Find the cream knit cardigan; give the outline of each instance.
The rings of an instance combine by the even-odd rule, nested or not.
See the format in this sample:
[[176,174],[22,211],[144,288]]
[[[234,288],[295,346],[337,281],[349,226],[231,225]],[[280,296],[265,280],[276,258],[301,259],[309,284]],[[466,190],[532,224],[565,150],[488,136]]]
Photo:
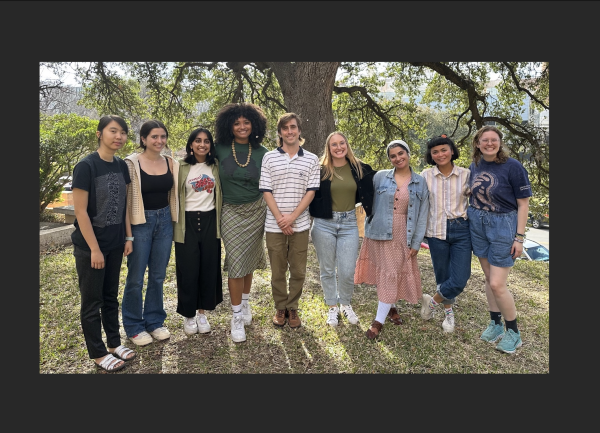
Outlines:
[[[138,157],[140,153],[133,153],[125,158],[131,180],[127,187],[127,209],[130,219],[132,225],[142,224],[146,222],[144,211],[144,206],[141,193],[140,172]],[[173,185],[168,194],[171,215],[174,222],[178,222],[178,216],[179,198],[177,192],[178,175],[179,167],[179,162],[167,155],[163,155],[167,160],[174,180]]]

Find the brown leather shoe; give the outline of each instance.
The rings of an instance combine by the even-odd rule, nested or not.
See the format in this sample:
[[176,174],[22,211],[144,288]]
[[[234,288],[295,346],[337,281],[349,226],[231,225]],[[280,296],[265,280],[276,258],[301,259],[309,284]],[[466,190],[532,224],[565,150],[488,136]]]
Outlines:
[[289,314],[288,323],[290,327],[294,329],[300,327],[301,325],[301,321],[299,316],[296,310],[291,309],[290,311],[289,309]]
[[276,314],[273,317],[273,323],[275,326],[282,327],[285,325],[286,321],[286,311],[287,310],[283,309],[281,310],[277,310]]
[[388,318],[390,321],[396,325],[401,325],[403,322],[396,308],[392,307],[388,313]]
[[[376,320],[375,320],[371,323],[371,327],[366,331],[366,336],[370,339],[372,340],[378,338],[383,326],[381,323]],[[371,328],[375,328],[377,331],[376,333],[371,330]]]

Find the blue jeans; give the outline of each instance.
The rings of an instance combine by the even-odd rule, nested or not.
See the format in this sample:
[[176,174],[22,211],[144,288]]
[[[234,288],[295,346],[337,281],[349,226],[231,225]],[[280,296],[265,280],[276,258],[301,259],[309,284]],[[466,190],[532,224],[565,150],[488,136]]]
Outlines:
[[[173,227],[169,205],[161,210],[145,210],[146,223],[131,226],[134,238],[133,245],[133,252],[127,256],[127,264],[128,270],[122,303],[122,312],[123,326],[128,337],[132,337],[144,331],[151,332],[162,326],[166,317],[166,313],[163,307],[163,284],[166,274],[166,268],[171,256],[173,236]],[[142,294],[146,269],[148,269],[147,287],[144,300]]]
[[467,214],[470,221],[470,225],[473,253],[480,258],[486,258],[491,265],[497,267],[512,267],[515,261],[511,255],[511,250],[514,241],[517,225],[517,211],[502,213],[491,212],[477,209],[470,206],[467,209]]
[[346,305],[350,305],[354,289],[354,273],[358,255],[359,241],[359,235],[355,210],[345,212],[333,212],[333,218],[329,219],[319,218],[314,218],[311,230],[312,241],[315,248],[320,268],[320,278],[324,295],[324,299],[327,305],[335,305],[339,303]]
[[428,237],[427,239],[434,270],[437,286],[437,291],[443,299],[443,303],[447,305],[455,303],[455,298],[463,291],[471,274],[471,266],[472,250],[469,220],[461,218],[447,220],[446,240],[444,240],[433,237]]

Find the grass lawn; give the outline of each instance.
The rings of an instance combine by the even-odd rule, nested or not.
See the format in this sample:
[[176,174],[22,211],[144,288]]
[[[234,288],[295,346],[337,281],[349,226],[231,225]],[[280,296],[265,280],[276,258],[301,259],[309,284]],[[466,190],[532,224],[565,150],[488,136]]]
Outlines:
[[[233,343],[229,337],[231,310],[227,284],[227,274],[223,273],[224,300],[215,310],[206,314],[213,330],[208,334],[186,335],[183,331],[183,319],[176,311],[177,295],[174,252],[173,248],[164,285],[164,303],[168,315],[165,323],[172,335],[170,339],[139,348],[127,339],[121,326],[122,345],[135,349],[137,356],[127,367],[113,374],[181,374],[200,373],[223,374],[243,373],[252,374],[330,374],[334,373],[383,374],[549,374],[549,263],[517,261],[509,276],[509,288],[515,299],[523,346],[511,355],[494,350],[494,345],[478,339],[490,320],[484,293],[484,275],[475,256],[472,261],[472,274],[465,290],[457,299],[455,306],[456,326],[454,333],[447,334],[442,331],[443,312],[441,308],[431,321],[423,321],[420,316],[420,304],[413,305],[399,300],[397,307],[404,323],[398,327],[386,321],[378,341],[367,340],[365,333],[376,314],[377,298],[374,286],[356,285],[352,305],[360,320],[358,325],[351,325],[342,319],[337,328],[326,326],[327,309],[323,300],[315,251],[310,242],[306,280],[299,307],[302,327],[296,330],[273,327],[271,319],[275,312],[270,287],[270,269],[255,272],[250,301],[254,317],[252,325],[246,327],[247,342]],[[80,298],[72,246],[65,246],[40,254],[39,369],[40,374],[107,374],[96,368],[88,356],[79,320]],[[421,248],[418,257],[424,293],[434,294],[435,282],[429,251]],[[121,302],[127,269],[125,258],[122,267],[119,300]]]

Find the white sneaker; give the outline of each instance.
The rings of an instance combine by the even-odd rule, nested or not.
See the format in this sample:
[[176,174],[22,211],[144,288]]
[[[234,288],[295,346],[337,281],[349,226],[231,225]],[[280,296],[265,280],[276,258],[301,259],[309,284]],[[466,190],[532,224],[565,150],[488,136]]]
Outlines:
[[346,318],[350,324],[356,325],[357,324],[359,320],[357,316],[353,310],[351,305],[340,305],[340,310],[341,312]]
[[252,321],[252,314],[249,302],[247,303],[242,302],[242,315],[243,321],[246,326],[250,325]]
[[201,314],[197,313],[196,317],[196,321],[198,330],[198,332],[202,334],[211,332],[211,327],[209,323],[205,314]]
[[433,317],[434,313],[434,311],[429,308],[429,303],[432,298],[431,296],[427,294],[423,294],[422,296],[422,300],[421,311],[420,313],[423,320],[429,320]]
[[130,340],[139,346],[143,346],[149,344],[153,342],[153,340],[150,334],[149,334],[145,331],[142,332],[132,337],[130,337]]
[[246,337],[243,319],[241,315],[235,316],[231,319],[231,337],[234,342],[241,342],[246,341]]
[[150,333],[151,336],[160,341],[160,340],[164,340],[170,338],[171,335],[169,331],[166,327],[161,327],[157,328],[151,332]]
[[334,327],[338,325],[338,318],[339,310],[337,306],[334,306],[329,308],[327,321],[325,322],[329,325]]
[[184,326],[184,332],[188,335],[192,335],[198,333],[198,327],[195,315],[194,317],[188,318],[184,318],[184,323],[183,328]]
[[454,314],[452,313],[450,314],[446,314],[444,321],[442,323],[442,327],[445,332],[453,332],[455,327],[455,321]]

